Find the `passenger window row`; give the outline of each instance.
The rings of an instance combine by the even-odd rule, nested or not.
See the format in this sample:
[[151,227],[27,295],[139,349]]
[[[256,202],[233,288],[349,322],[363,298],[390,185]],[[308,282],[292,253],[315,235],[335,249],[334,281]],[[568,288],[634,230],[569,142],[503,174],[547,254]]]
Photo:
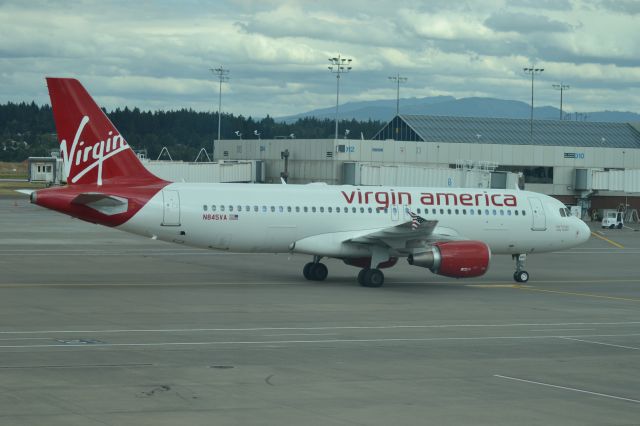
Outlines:
[[[388,208],[379,207],[375,208],[371,207],[338,207],[294,206],[279,206],[235,205],[203,205],[203,211],[220,212],[242,212],[283,213],[285,212],[290,213],[294,212],[299,213],[315,213],[319,212],[338,213],[388,213]],[[526,210],[508,209],[481,209],[465,208],[461,209],[441,208],[418,208],[414,211],[419,215],[445,215],[496,216],[526,216]],[[568,209],[561,209],[561,216],[570,216]],[[401,210],[398,206],[398,212]]]

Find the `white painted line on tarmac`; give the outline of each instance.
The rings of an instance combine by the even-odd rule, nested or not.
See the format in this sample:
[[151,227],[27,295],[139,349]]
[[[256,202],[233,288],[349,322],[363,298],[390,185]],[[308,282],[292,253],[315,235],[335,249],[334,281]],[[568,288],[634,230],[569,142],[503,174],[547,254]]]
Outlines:
[[588,394],[590,395],[597,396],[619,400],[640,404],[640,400],[617,396],[613,395],[590,391],[582,389],[575,388],[557,385],[541,382],[523,379],[514,377],[499,375],[494,375],[494,377],[509,380],[516,381],[543,386],[559,389]]
[[20,289],[21,288],[74,287],[83,288],[136,287],[182,287],[225,286],[240,286],[244,285],[251,286],[261,285],[280,286],[288,286],[301,285],[300,281],[282,282],[270,282],[266,281],[256,282],[248,281],[250,282],[237,281],[239,282],[200,282],[178,283],[169,282],[165,283],[159,282],[120,283],[106,282],[84,283],[71,283],[53,282],[45,284],[39,283],[6,283],[0,284],[0,288]]
[[579,328],[569,328],[561,329],[563,328],[560,328],[556,329],[533,329],[528,331],[535,332],[545,332],[550,331],[548,332],[568,331],[594,331],[597,329]]
[[[86,252],[76,255],[82,257],[90,257],[103,256],[107,257],[124,256],[145,256],[149,257],[172,256],[227,256],[230,254],[222,253],[211,253],[204,251],[200,252],[187,253],[183,252],[163,252],[159,253],[147,252],[125,253],[101,252]],[[69,253],[46,252],[48,253],[2,253],[2,257],[19,256],[42,257],[53,257],[68,256]]]
[[621,345],[614,344],[602,342],[580,339],[569,337],[563,337],[560,339],[575,341],[587,343],[600,345],[613,347],[620,348],[635,350],[640,350],[640,348],[636,347]]
[[[0,283],[0,288],[28,288],[39,287],[43,288],[50,287],[84,287],[88,288],[95,287],[139,287],[143,286],[160,287],[185,287],[208,286],[230,286],[253,285],[294,286],[300,286],[305,284],[297,280],[297,276],[292,276],[292,281],[280,281],[276,282],[260,281],[215,282],[211,281],[203,282],[173,283],[149,282],[127,283],[114,282],[76,283]],[[517,289],[535,289],[532,285],[515,284],[510,281],[497,281],[486,283],[478,281],[468,281],[468,285],[453,281],[389,281],[391,284],[390,289],[395,285],[411,285],[428,287],[437,285],[448,286],[460,286],[473,288],[476,283],[479,288],[485,287],[492,289],[508,288]],[[640,277],[632,279],[612,279],[604,278],[597,280],[588,279],[572,280],[535,280],[535,284],[601,284],[605,282],[611,284],[640,283]],[[340,285],[345,282],[350,282],[350,278],[344,277],[344,281],[332,281]]]
[[[538,336],[491,336],[469,337],[438,337],[416,338],[383,338],[361,339],[328,339],[306,340],[284,340],[218,341],[174,342],[122,343],[83,343],[59,344],[9,345],[0,345],[0,349],[55,348],[80,348],[131,347],[166,347],[189,346],[258,345],[280,345],[303,344],[336,344],[369,343],[410,342],[483,341],[516,340],[527,340],[556,339],[571,336],[536,335]],[[633,334],[597,335],[579,335],[574,337],[619,337],[640,336],[640,332]]]
[[334,335],[337,333],[286,333],[282,334],[265,334],[264,337],[273,337],[292,336],[321,336]]
[[290,327],[259,327],[237,328],[178,328],[156,329],[119,329],[89,330],[12,330],[0,331],[0,335],[43,334],[86,333],[86,334],[107,333],[147,333],[202,332],[244,332],[267,331],[288,331],[339,330],[377,330],[400,329],[429,329],[452,328],[466,328],[537,327],[570,326],[608,326],[631,325],[639,325],[640,321],[630,321],[628,322],[570,322],[548,323],[514,323],[492,324],[455,324],[409,325],[349,326]]
[[364,339],[328,339],[306,340],[275,340],[253,341],[213,341],[179,342],[160,342],[138,343],[114,343],[74,344],[45,344],[23,345],[0,345],[0,349],[53,348],[80,348],[131,347],[156,347],[189,346],[228,345],[269,345],[302,344],[330,344],[373,343],[406,342],[449,341],[508,340],[531,339],[548,339],[560,336],[510,336],[486,337],[445,337],[423,338],[386,338]]
[[13,341],[32,340],[50,340],[53,338],[49,337],[26,337],[22,338],[0,338],[0,341]]

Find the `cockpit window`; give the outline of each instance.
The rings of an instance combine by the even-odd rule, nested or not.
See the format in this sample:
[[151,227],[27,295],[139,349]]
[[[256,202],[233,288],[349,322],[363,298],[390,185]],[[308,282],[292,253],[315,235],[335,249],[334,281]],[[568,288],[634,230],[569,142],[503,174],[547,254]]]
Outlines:
[[564,208],[560,208],[559,211],[560,211],[560,215],[563,217],[566,217],[566,212]]

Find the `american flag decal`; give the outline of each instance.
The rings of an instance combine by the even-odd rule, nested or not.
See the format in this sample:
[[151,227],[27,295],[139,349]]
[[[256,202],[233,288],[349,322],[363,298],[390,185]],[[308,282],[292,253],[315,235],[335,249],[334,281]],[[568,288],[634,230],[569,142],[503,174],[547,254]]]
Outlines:
[[412,230],[416,230],[420,225],[421,224],[425,222],[426,220],[415,213],[408,211],[408,213],[410,216],[412,220],[411,225]]
[[238,220],[238,215],[236,214],[230,214],[229,216],[229,220]]

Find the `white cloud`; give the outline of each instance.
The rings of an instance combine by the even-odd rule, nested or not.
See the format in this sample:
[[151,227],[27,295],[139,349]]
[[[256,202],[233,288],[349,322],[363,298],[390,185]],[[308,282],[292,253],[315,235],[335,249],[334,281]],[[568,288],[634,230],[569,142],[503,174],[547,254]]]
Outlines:
[[527,100],[527,81],[521,67],[535,62],[547,69],[540,78],[537,94],[541,101],[556,104],[556,94],[549,86],[561,80],[572,86],[569,103],[578,110],[616,109],[640,111],[640,99],[637,95],[640,78],[640,45],[636,42],[640,19],[634,2],[555,0],[422,1],[418,0],[296,1],[262,0],[221,1],[103,2],[88,0],[67,4],[45,1],[9,1],[0,2],[0,100],[48,102],[44,78],[48,75],[78,77],[107,108],[115,107],[216,109],[218,84],[209,69],[221,65],[231,70],[229,82],[224,85],[223,107],[226,111],[253,116],[280,116],[333,105],[335,97],[335,77],[327,71],[327,58],[340,53],[353,59],[353,70],[341,83],[341,100],[392,98],[395,94],[386,77],[399,72],[410,79],[402,88],[403,96],[453,95],[457,97],[474,95]]
[[566,23],[555,20],[543,15],[524,13],[516,13],[502,10],[492,15],[485,21],[485,25],[497,31],[504,32],[513,32],[525,34],[529,34],[555,32],[565,33],[571,31],[571,26]]

